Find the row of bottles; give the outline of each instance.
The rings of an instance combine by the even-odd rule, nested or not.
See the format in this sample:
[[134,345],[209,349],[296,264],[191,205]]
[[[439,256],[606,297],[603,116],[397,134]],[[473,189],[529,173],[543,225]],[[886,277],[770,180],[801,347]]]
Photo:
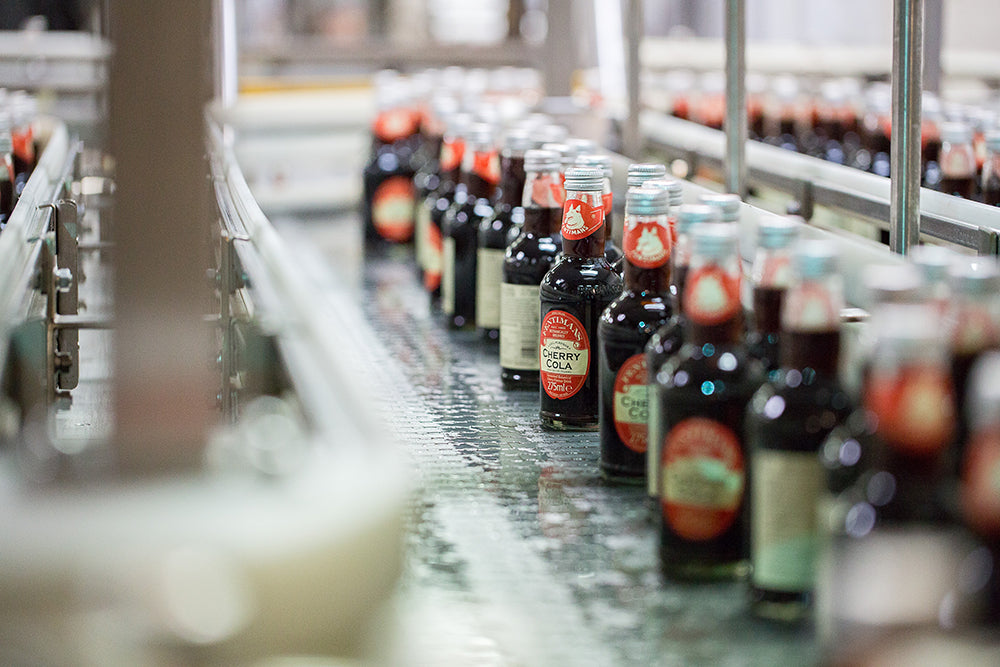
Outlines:
[[24,91],[9,91],[0,88],[0,231],[4,228],[24,187],[35,165],[36,159],[36,149],[33,125],[37,112],[36,99]]
[[[1000,270],[992,260],[960,258],[939,248],[921,248],[901,267],[876,267],[868,281],[872,314],[862,341],[861,389],[849,390],[841,380],[843,290],[834,243],[798,239],[802,223],[781,216],[762,217],[750,269],[743,269],[739,244],[741,201],[734,195],[702,195],[697,203],[682,203],[683,189],[659,164],[630,165],[619,248],[609,241],[612,206],[609,158],[540,117],[514,119],[504,127],[454,109],[441,112],[442,140],[424,195],[418,198],[416,258],[426,288],[451,329],[477,330],[485,341],[499,340],[498,376],[504,389],[538,391],[540,424],[545,429],[598,431],[601,471],[609,480],[645,483],[660,527],[660,560],[665,577],[690,580],[747,579],[751,611],[768,619],[801,620],[815,609],[821,634],[828,647],[903,624],[953,603],[952,625],[1000,621],[997,605],[998,450],[1000,411],[987,374],[1000,363],[987,352],[1000,346]],[[959,594],[949,574],[977,557],[976,583]],[[907,576],[939,582],[918,592],[905,589]],[[921,556],[915,565],[904,555],[910,548]],[[909,564],[891,573],[893,558]],[[871,609],[871,596],[890,611]]]
[[[747,80],[749,138],[888,177],[890,171],[891,93],[888,84],[877,82],[864,87],[858,79],[842,78],[815,81],[787,75],[768,77],[751,75]],[[975,104],[943,103],[936,95],[925,92],[922,105],[922,179],[924,187],[993,205],[1000,205],[1000,105],[991,98]],[[675,116],[722,130],[724,114],[724,79],[719,72],[709,72],[699,78],[684,70],[667,73],[661,80],[650,82],[657,105]]]

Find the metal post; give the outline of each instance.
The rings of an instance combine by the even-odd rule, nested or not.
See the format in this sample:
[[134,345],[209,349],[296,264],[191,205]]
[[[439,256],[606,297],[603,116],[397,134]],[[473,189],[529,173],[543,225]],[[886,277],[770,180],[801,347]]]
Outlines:
[[729,192],[739,194],[742,199],[746,197],[746,170],[745,149],[747,138],[747,112],[745,98],[745,0],[727,0],[725,37],[726,47],[726,108],[725,127],[726,139],[725,185]]
[[923,0],[894,0],[894,25],[892,81],[891,184],[890,224],[890,249],[905,256],[911,247],[919,243],[920,170],[921,166],[921,103],[923,19]]
[[212,333],[202,320],[213,307],[204,272],[209,263],[209,226],[214,220],[205,158],[204,107],[211,97],[211,4],[200,0],[177,0],[167,3],[113,2],[111,21],[115,40],[110,79],[110,141],[116,161],[114,299],[116,323],[113,351],[115,432],[115,449],[122,472],[145,474],[197,466],[202,460],[206,430],[219,416],[213,413],[211,399],[215,394],[210,362]]
[[943,0],[924,0],[924,23],[925,29],[923,39],[923,90],[939,93],[942,73],[941,55],[944,29],[943,21],[944,17]]
[[643,36],[643,4],[641,0],[629,0],[625,3],[626,13],[624,24],[624,43],[626,54],[626,77],[627,111],[622,130],[623,140],[623,153],[629,157],[637,160],[641,159],[642,143],[639,127],[640,101],[640,46]]
[[215,94],[222,107],[228,107],[235,103],[238,93],[238,50],[235,7],[233,0],[216,0],[213,19],[214,24],[215,54]]

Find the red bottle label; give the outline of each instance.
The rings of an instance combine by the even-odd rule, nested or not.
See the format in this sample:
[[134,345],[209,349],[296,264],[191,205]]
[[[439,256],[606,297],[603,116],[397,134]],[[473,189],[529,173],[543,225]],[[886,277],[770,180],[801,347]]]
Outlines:
[[653,222],[627,223],[623,238],[623,249],[626,259],[634,266],[645,269],[653,269],[664,265],[669,259],[672,245],[669,228]]
[[665,438],[661,458],[661,509],[665,521],[678,536],[691,541],[704,541],[718,537],[730,528],[738,515],[743,499],[745,480],[744,462],[739,439],[732,429],[722,423],[702,417],[692,417],[682,421],[672,428]]
[[602,200],[604,211],[606,217],[611,214],[613,206],[613,193],[606,193],[602,195]]
[[442,172],[447,172],[457,170],[461,164],[463,158],[465,146],[463,140],[459,139],[443,140],[440,157],[440,168]]
[[563,205],[565,198],[565,191],[562,185],[558,180],[554,180],[551,175],[546,174],[542,174],[535,179],[532,183],[531,190],[531,203],[543,208],[550,208]]
[[412,237],[414,229],[414,207],[415,193],[412,181],[404,176],[393,176],[382,182],[376,189],[372,198],[372,220],[375,228],[379,235],[388,240],[395,242],[406,242]]
[[491,184],[495,185],[499,183],[500,177],[500,169],[499,156],[496,151],[477,151],[473,157],[473,172],[481,178]]
[[573,315],[564,311],[554,310],[546,314],[541,322],[539,344],[539,356],[541,383],[544,390],[549,397],[558,400],[565,400],[575,395],[583,386],[588,376],[590,364],[590,343],[586,330],[580,321]]
[[640,353],[629,357],[620,368],[615,378],[613,404],[613,415],[616,432],[625,446],[638,453],[644,453],[647,449],[648,425],[648,402],[646,360],[644,354]]
[[929,367],[908,367],[889,373],[879,370],[872,370],[865,393],[865,406],[877,419],[877,433],[888,444],[898,450],[919,456],[935,455],[947,447],[951,440],[955,425],[954,401],[950,376],[940,369]]
[[684,299],[685,314],[695,323],[705,326],[712,326],[724,323],[736,315],[740,307],[740,275],[731,275],[718,265],[710,264],[691,272],[686,281]]
[[406,109],[394,109],[379,113],[374,122],[373,132],[378,139],[386,143],[390,143],[410,136],[417,131],[418,123],[418,117],[413,111]]
[[564,238],[575,240],[586,238],[599,229],[604,224],[604,211],[603,206],[592,206],[586,202],[578,199],[567,199],[563,206],[563,217],[561,231]]

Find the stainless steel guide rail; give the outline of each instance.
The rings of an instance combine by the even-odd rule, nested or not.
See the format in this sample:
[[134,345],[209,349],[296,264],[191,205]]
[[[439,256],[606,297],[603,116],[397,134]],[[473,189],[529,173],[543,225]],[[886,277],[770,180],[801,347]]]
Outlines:
[[[883,227],[888,226],[891,199],[889,179],[757,142],[748,142],[746,149],[748,184],[769,187],[788,194],[800,202],[803,217],[810,219],[814,206],[825,206],[873,221]],[[1000,209],[922,188],[920,192],[920,230],[923,235],[970,249],[979,254],[998,254],[1000,233]],[[670,159],[685,159],[692,174],[702,165],[721,172],[725,154],[725,138],[722,132],[653,111],[644,111],[641,121],[649,149],[661,152]]]

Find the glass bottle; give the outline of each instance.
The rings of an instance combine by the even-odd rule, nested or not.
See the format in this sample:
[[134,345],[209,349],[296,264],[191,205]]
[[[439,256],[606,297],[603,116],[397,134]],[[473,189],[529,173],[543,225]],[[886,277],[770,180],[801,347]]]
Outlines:
[[684,282],[691,262],[692,246],[691,232],[699,225],[719,222],[719,208],[698,204],[688,204],[680,206],[676,214],[677,240],[672,244],[671,261],[671,292],[675,299],[674,314],[665,324],[658,328],[650,338],[645,349],[647,372],[647,383],[650,387],[648,444],[647,455],[647,495],[658,502],[660,489],[660,451],[663,440],[663,418],[661,409],[662,401],[656,379],[661,367],[680,349],[683,342],[684,316],[683,298]]
[[12,155],[12,146],[10,122],[10,115],[4,110],[0,110],[0,231],[5,227],[14,208],[16,200],[14,183],[15,177]]
[[560,233],[564,195],[558,154],[552,151],[530,150],[525,153],[526,182],[522,195],[524,219],[520,234],[505,251],[500,298],[500,357],[502,386],[506,389],[519,389],[539,391],[539,335],[540,329],[539,284],[555,263],[562,246]]
[[961,469],[961,515],[965,524],[973,531],[986,553],[980,552],[982,589],[974,592],[985,598],[982,615],[987,626],[1000,629],[1000,486],[997,482],[1000,477],[1000,385],[1000,353],[991,350],[979,358],[971,374],[966,414],[970,427]]
[[753,324],[747,339],[749,354],[761,362],[768,374],[778,370],[779,363],[779,342],[781,326],[782,303],[791,278],[791,261],[792,245],[798,233],[799,226],[787,217],[767,216],[758,223],[758,245],[751,271],[753,314]]
[[818,453],[831,430],[850,415],[850,400],[837,379],[840,353],[840,312],[844,305],[841,282],[836,270],[836,245],[825,241],[803,241],[796,246],[789,272],[794,273],[780,312],[780,369],[755,393],[748,407],[746,438],[751,454],[751,571],[750,588],[751,610],[758,616],[788,621],[800,620],[809,608],[815,577],[815,563],[818,535],[816,508],[825,479]]
[[419,277],[422,281],[428,264],[430,211],[427,200],[441,186],[443,177],[440,160],[445,133],[450,116],[457,113],[457,102],[451,97],[436,95],[421,120],[421,132],[425,137],[421,145],[422,161],[414,176],[415,201],[414,222],[414,251]]
[[952,289],[950,283],[950,272],[951,268],[959,258],[958,254],[946,247],[934,245],[919,245],[912,248],[909,257],[920,273],[922,281],[922,297],[934,306],[943,318],[946,315],[952,301]]
[[972,145],[972,131],[965,123],[950,122],[941,125],[941,146],[939,158],[939,165],[941,177],[938,189],[942,192],[972,200],[975,189],[976,163]]
[[499,180],[499,159],[491,126],[484,124],[474,124],[469,130],[460,179],[462,187],[456,190],[454,201],[442,221],[443,252],[442,293],[441,305],[449,327],[456,330],[475,327],[478,233],[481,222],[493,214],[492,200]]
[[669,196],[665,189],[634,187],[627,191],[625,224],[623,232],[625,285],[622,294],[609,305],[602,315],[598,329],[599,338],[600,422],[601,469],[606,478],[640,480],[645,476],[648,439],[648,391],[645,346],[651,335],[671,318],[674,312],[674,299],[670,292],[670,231],[668,222]]
[[501,175],[493,214],[481,220],[478,232],[478,248],[476,286],[476,326],[483,337],[489,340],[499,339],[500,315],[500,287],[503,276],[503,264],[512,228],[520,226],[524,220],[522,200],[525,183],[524,153],[533,145],[527,130],[512,129],[506,134],[500,160]]
[[968,435],[968,423],[965,419],[967,386],[971,369],[977,358],[987,350],[1000,348],[1000,270],[994,257],[978,257],[970,261],[967,257],[955,262],[951,267],[950,276],[952,296],[946,318],[950,332],[951,378],[955,393],[958,419],[957,424],[955,461],[957,466],[962,458],[962,448]]
[[731,578],[743,574],[748,556],[746,522],[748,515],[744,426],[747,403],[762,381],[759,365],[749,359],[742,341],[743,333],[737,229],[732,225],[704,223],[692,230],[694,249],[684,292],[684,345],[662,367],[656,376],[664,437],[660,454],[660,561],[663,572],[668,578],[696,579]]
[[472,121],[470,114],[456,114],[448,118],[443,138],[439,160],[440,182],[436,189],[426,197],[418,215],[418,227],[425,230],[423,266],[423,278],[424,286],[433,299],[440,296],[443,267],[443,248],[442,225],[445,215],[453,203],[461,181],[461,167],[465,150],[465,134],[469,131]]
[[739,222],[740,216],[741,199],[738,195],[727,193],[709,193],[700,195],[698,199],[699,203],[717,207],[720,214],[720,222],[725,223],[730,223]]
[[563,251],[557,262],[543,279],[540,287],[541,317],[539,345],[540,355],[540,417],[543,427],[556,430],[595,430],[598,426],[598,365],[591,360],[600,314],[622,290],[621,279],[604,257],[606,233],[602,195],[604,173],[598,168],[573,167],[567,170],[561,231]]
[[[656,163],[633,163],[628,166],[626,180],[626,187],[630,189],[634,187],[640,187],[648,182],[666,178],[666,169],[665,165]],[[676,242],[676,235],[672,221],[673,219],[672,215],[668,215],[668,224],[671,230],[671,238],[672,244]],[[675,205],[674,200],[669,200],[669,205],[672,210]],[[625,214],[627,215],[627,200]],[[666,189],[665,185],[660,185]]]
[[588,166],[601,168],[603,175],[603,184],[602,197],[604,204],[606,232],[607,236],[605,247],[605,256],[614,269],[621,275],[623,270],[624,252],[618,245],[614,238],[613,194],[611,186],[611,179],[613,175],[611,156],[592,154],[580,154],[576,159],[575,166]]
[[12,155],[14,178],[15,197],[20,196],[36,164],[36,152],[34,130],[34,123],[37,112],[37,99],[25,91],[16,91],[10,96]]
[[821,460],[828,470],[826,498],[820,504],[821,551],[817,571],[816,606],[818,631],[822,644],[831,655],[830,664],[854,664],[856,648],[875,645],[891,634],[935,628],[957,584],[957,574],[967,550],[941,496],[950,475],[947,452],[953,440],[956,417],[945,336],[933,306],[925,303],[889,303],[879,306],[884,314],[862,393],[862,407],[849,418],[850,429],[835,429],[822,447]]
[[983,165],[982,182],[983,202],[992,206],[1000,206],[1000,130],[993,130],[986,133],[985,140],[987,155]]
[[372,155],[363,172],[363,190],[362,215],[365,229],[364,236],[366,247],[374,249],[410,242],[414,232],[415,192],[413,182],[415,171],[415,150],[418,145],[413,142],[418,130],[418,117],[406,104],[406,93],[397,82],[387,86],[380,92],[379,109],[372,128]]

